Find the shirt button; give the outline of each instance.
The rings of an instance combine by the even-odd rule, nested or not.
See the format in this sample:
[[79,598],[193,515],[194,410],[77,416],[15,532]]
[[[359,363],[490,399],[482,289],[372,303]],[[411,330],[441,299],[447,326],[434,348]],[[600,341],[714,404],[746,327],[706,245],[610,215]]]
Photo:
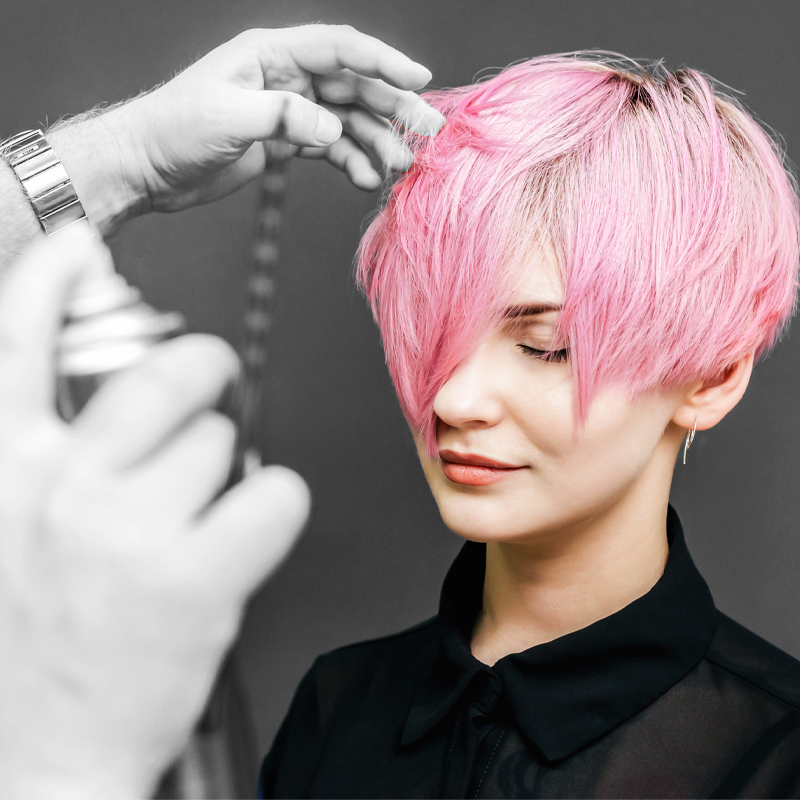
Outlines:
[[470,702],[476,706],[482,713],[489,714],[494,707],[500,695],[501,689],[501,684],[497,675],[491,672],[484,670],[480,670],[472,679],[470,685],[469,694]]

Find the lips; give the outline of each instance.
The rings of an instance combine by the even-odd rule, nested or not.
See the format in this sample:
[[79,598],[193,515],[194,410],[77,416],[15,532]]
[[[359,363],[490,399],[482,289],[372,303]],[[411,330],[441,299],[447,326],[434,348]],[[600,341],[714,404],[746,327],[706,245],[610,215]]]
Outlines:
[[481,455],[460,453],[445,449],[439,452],[443,472],[448,479],[458,484],[473,486],[484,486],[499,482],[525,467],[495,460]]

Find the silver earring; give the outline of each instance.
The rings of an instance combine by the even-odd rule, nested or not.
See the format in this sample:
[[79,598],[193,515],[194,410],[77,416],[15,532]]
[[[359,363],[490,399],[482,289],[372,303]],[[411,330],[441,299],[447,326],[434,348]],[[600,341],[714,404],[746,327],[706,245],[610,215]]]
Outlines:
[[686,454],[692,443],[696,434],[697,416],[695,416],[693,429],[690,431],[687,430],[685,441],[683,457],[683,464],[686,465]]

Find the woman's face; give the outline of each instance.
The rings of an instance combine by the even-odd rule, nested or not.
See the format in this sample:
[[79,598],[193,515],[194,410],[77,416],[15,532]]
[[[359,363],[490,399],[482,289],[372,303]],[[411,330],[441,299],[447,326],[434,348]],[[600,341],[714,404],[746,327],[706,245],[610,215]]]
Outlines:
[[[573,379],[568,354],[554,336],[564,289],[553,252],[532,254],[524,267],[523,278],[505,318],[458,367],[436,396],[437,440],[442,458],[432,460],[419,438],[417,445],[422,465],[444,521],[458,535],[476,541],[532,542],[600,518],[621,503],[666,503],[675,455],[684,431],[670,421],[681,399],[678,392],[653,392],[629,403],[624,390],[607,389],[595,396],[584,427],[575,430]],[[507,467],[494,469],[476,463],[486,458]],[[561,351],[547,359],[544,352]]]

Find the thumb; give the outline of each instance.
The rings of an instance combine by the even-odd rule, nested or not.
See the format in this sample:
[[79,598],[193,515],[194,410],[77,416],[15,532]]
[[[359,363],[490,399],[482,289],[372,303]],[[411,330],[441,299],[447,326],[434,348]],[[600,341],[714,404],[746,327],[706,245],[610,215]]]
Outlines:
[[70,292],[80,282],[105,277],[113,272],[111,257],[107,248],[94,239],[90,228],[85,223],[76,223],[50,237],[38,237],[4,276],[0,290],[0,404],[5,412],[29,414],[52,410],[54,365],[56,340]]
[[334,114],[297,93],[285,91],[264,90],[258,91],[241,89],[237,91],[236,102],[239,111],[238,120],[241,136],[252,141],[278,140],[299,146],[328,146],[340,138],[342,131],[341,121]]
[[299,536],[308,518],[310,507],[310,492],[302,478],[293,471],[281,466],[271,466],[259,470],[231,489],[204,514],[192,535],[192,546],[205,571],[212,575],[217,586],[235,597],[246,597],[279,566]]

